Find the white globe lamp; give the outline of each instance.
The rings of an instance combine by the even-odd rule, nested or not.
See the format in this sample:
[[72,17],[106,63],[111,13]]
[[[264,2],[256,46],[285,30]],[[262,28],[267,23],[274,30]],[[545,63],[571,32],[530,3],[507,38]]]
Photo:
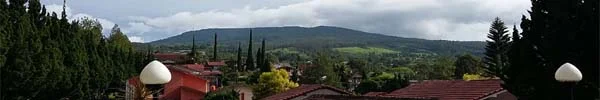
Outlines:
[[555,73],[555,79],[560,82],[577,82],[581,80],[582,80],[582,73],[573,65],[569,63],[565,63],[559,67]]
[[158,94],[160,93],[160,89],[162,85],[168,83],[171,79],[171,74],[167,67],[165,65],[158,61],[155,60],[146,65],[140,74],[140,80],[144,85],[145,83],[146,87],[150,89],[151,93],[154,96],[152,97],[154,100],[158,100]]

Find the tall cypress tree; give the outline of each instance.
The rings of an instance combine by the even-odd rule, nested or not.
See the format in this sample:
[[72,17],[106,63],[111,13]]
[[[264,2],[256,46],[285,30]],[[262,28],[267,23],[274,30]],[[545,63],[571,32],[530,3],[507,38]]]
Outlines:
[[500,18],[496,17],[492,23],[487,36],[490,40],[485,41],[487,44],[485,50],[486,50],[484,59],[484,63],[487,65],[483,68],[485,68],[485,72],[491,75],[492,75],[496,76],[502,79],[506,78],[505,77],[503,72],[506,70],[508,64],[507,53],[510,40],[510,38],[508,34],[507,33],[507,28],[504,24],[504,23]]
[[213,50],[213,58],[212,59],[213,61],[217,61],[218,58],[217,55],[218,57],[217,52],[217,35],[215,32],[214,37],[214,42],[213,47],[214,45]]
[[269,58],[268,60],[266,54],[265,39],[262,39],[261,46],[262,49],[258,49],[260,50],[260,67],[259,65],[261,72],[270,72],[271,70],[271,66],[269,60]]
[[256,69],[254,67],[254,61],[252,51],[253,51],[252,48],[253,41],[252,40],[252,30],[250,30],[249,39],[248,45],[248,49],[246,63],[246,70],[252,70]]
[[236,65],[237,63],[236,71],[242,71],[244,69],[242,65],[241,51],[242,51],[241,47],[241,43],[239,41],[238,43],[237,54]]
[[512,39],[513,43],[514,42],[519,40],[520,38],[519,32],[518,31],[516,27],[516,25],[513,26]]
[[263,61],[261,61],[265,59],[262,58],[262,54],[261,51],[262,53],[262,48],[258,48],[257,52],[256,53],[256,66],[262,73],[262,67],[263,63],[262,65]]

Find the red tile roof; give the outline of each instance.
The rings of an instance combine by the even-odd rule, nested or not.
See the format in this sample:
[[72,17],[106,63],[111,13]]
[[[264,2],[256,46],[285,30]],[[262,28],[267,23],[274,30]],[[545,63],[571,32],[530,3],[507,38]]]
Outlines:
[[434,98],[408,98],[390,97],[372,96],[362,96],[344,95],[337,95],[319,94],[315,94],[303,99],[306,100],[438,100]]
[[500,92],[504,90],[500,85],[502,80],[492,79],[494,80],[474,80],[470,81],[456,80],[430,80],[412,84],[407,87],[400,89],[394,91],[387,94],[380,96],[404,97],[424,97],[437,98],[441,100],[469,100],[480,99],[496,93]]
[[226,65],[224,61],[214,61],[212,62],[208,62],[207,65],[210,66],[222,66]]
[[203,71],[204,69],[204,65],[198,64],[184,64],[186,65],[182,65],[189,69],[196,71]]
[[187,56],[183,54],[171,53],[156,53],[155,52],[154,57],[160,61],[170,60],[176,62],[176,63],[178,62],[182,62],[186,61],[187,57]]
[[375,96],[387,94],[386,92],[369,92],[365,94],[363,95],[365,96]]
[[298,87],[288,90],[284,92],[280,93],[264,98],[262,99],[267,100],[286,100],[294,98],[300,96],[302,96],[307,93],[320,89],[327,89],[338,92],[344,94],[351,94],[351,93],[344,90],[340,89],[330,86],[318,84],[303,84]]

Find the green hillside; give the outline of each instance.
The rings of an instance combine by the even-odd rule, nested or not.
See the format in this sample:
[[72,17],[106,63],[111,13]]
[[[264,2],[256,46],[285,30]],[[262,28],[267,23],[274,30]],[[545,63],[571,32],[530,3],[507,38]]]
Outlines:
[[[384,52],[395,51],[401,51],[404,53],[432,53],[446,55],[446,54],[450,55],[466,53],[472,53],[478,55],[482,54],[484,46],[484,42],[474,41],[457,41],[435,40],[430,40],[411,38],[406,38],[369,33],[345,28],[326,26],[320,26],[316,27],[274,27],[252,28],[225,28],[207,29],[185,32],[179,35],[151,42],[149,44],[162,46],[189,45],[192,43],[192,37],[196,36],[196,42],[199,45],[209,46],[212,42],[214,33],[218,34],[220,47],[228,48],[226,50],[232,49],[237,47],[237,43],[241,42],[244,48],[247,44],[250,30],[253,31],[254,44],[258,45],[261,39],[266,39],[268,47],[272,49],[293,47],[302,52],[311,51],[331,50],[336,47],[338,50],[354,52],[363,52],[364,50],[358,48],[358,47],[369,50],[373,49],[377,51],[380,49]],[[369,47],[379,47],[377,48],[367,48]]]

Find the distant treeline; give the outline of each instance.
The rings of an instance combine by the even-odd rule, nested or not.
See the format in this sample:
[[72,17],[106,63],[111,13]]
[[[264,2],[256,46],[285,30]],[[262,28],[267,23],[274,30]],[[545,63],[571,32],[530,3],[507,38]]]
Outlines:
[[107,98],[107,94],[116,91],[123,86],[125,80],[134,75],[142,68],[147,60],[143,53],[136,52],[127,38],[116,25],[112,29],[111,36],[105,37],[101,34],[102,28],[101,24],[94,20],[85,18],[69,22],[63,7],[63,12],[59,14],[47,11],[44,5],[40,4],[39,0],[0,0],[0,69],[1,75],[0,100],[31,99],[45,100],[64,99],[102,99]]

